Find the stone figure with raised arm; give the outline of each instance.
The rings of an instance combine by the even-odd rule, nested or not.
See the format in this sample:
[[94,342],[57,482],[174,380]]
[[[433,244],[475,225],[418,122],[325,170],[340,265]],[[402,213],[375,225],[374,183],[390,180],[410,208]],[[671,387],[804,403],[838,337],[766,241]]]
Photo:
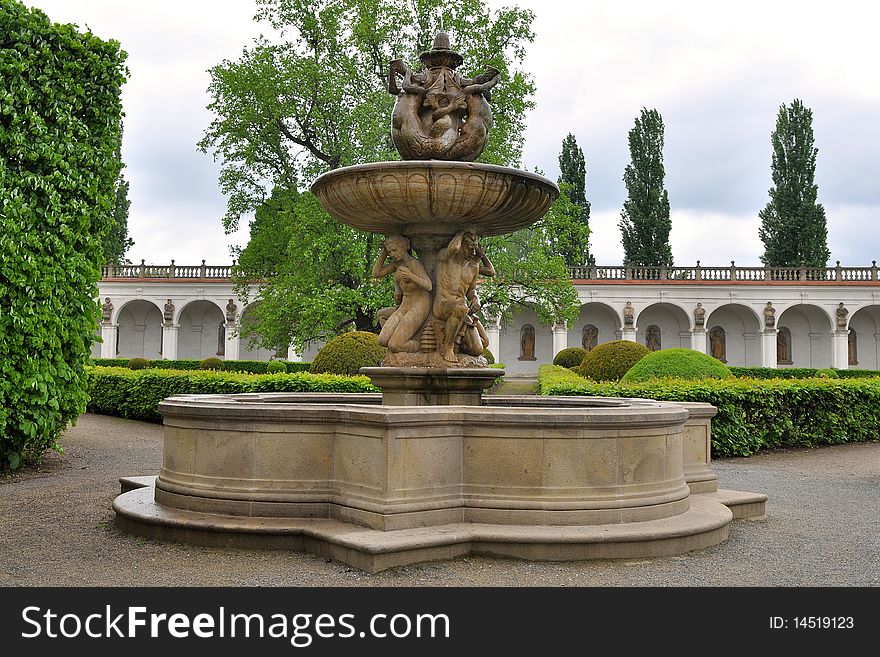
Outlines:
[[431,280],[420,261],[410,253],[410,240],[403,236],[395,234],[388,236],[382,243],[380,253],[374,265],[372,275],[378,279],[394,273],[396,300],[399,304],[396,310],[387,315],[379,335],[379,343],[387,347],[392,353],[405,352],[418,352],[419,342],[415,337],[427,318],[431,308],[431,293],[433,285]]
[[450,363],[457,363],[454,351],[456,340],[466,321],[469,313],[476,313],[480,308],[480,302],[476,295],[476,288],[479,276],[495,276],[494,267],[478,243],[477,235],[470,231],[459,231],[445,248],[438,252],[436,277],[437,283],[433,307],[434,316],[445,324],[444,339],[440,350],[444,360]]

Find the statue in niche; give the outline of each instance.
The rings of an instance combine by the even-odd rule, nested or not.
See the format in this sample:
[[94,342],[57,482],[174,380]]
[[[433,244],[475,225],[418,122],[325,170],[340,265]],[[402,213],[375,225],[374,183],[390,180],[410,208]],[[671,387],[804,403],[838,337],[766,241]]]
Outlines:
[[164,324],[167,326],[171,326],[173,322],[173,316],[175,308],[175,305],[173,304],[171,299],[167,299],[167,301],[164,306],[163,319],[164,317]]
[[705,321],[705,309],[703,308],[701,303],[697,303],[696,307],[695,307],[693,312],[694,318],[694,324],[695,328],[703,328]]
[[651,351],[657,351],[661,349],[661,331],[658,325],[651,325],[647,327],[645,335],[646,343],[647,348]]
[[836,310],[836,320],[837,328],[840,330],[846,329],[847,325],[847,317],[849,313],[848,309],[846,309],[843,302],[840,302],[838,307]]
[[421,262],[409,252],[411,247],[409,239],[401,235],[393,234],[383,240],[378,258],[374,264],[372,275],[377,278],[382,278],[394,272],[395,292],[395,300],[399,305],[389,313],[386,308],[380,311],[380,323],[382,327],[378,339],[380,344],[387,347],[392,353],[401,352],[418,352],[419,343],[415,336],[427,318],[431,307],[432,282]]
[[791,341],[791,331],[786,327],[779,327],[777,334],[777,364],[792,364]]
[[226,330],[225,324],[221,322],[218,327],[218,348],[216,354],[218,356],[225,356]]
[[775,315],[776,311],[773,307],[771,302],[767,302],[766,306],[763,312],[765,324],[765,328],[770,329],[775,328]]
[[634,309],[630,301],[627,301],[623,309],[624,325],[629,327],[633,326],[634,316]]
[[589,352],[597,345],[598,339],[598,328],[592,324],[584,326],[582,337],[582,348]]
[[719,326],[714,326],[709,330],[710,351],[710,355],[723,363],[726,363],[726,334],[723,328]]
[[226,311],[225,315],[226,319],[226,323],[229,325],[234,325],[236,321],[237,311],[237,307],[233,299],[229,298],[226,307]]
[[479,276],[495,276],[495,270],[479,243],[476,234],[470,231],[458,231],[447,246],[437,253],[436,287],[433,305],[433,313],[437,320],[445,324],[440,352],[445,361],[452,363],[458,362],[454,350],[457,338],[467,320],[467,315],[478,312],[481,306],[476,294],[476,288]]
[[111,322],[111,318],[112,312],[114,307],[109,297],[106,297],[102,305],[102,323],[108,326]]
[[848,365],[858,365],[857,348],[857,334],[853,329],[849,329],[848,334]]
[[521,348],[520,355],[518,360],[536,360],[535,351],[535,330],[533,326],[529,324],[527,324],[522,327],[520,336]]
[[[479,157],[486,145],[493,120],[490,106],[491,90],[500,80],[500,72],[491,67],[472,79],[464,78],[455,69],[462,64],[464,58],[450,48],[449,37],[445,32],[437,32],[432,49],[419,55],[426,70],[413,73],[400,58],[391,62],[388,80],[388,92],[398,97],[392,115],[392,140],[403,160],[417,160],[430,159],[472,161]],[[398,75],[403,77],[402,83],[398,87]]]

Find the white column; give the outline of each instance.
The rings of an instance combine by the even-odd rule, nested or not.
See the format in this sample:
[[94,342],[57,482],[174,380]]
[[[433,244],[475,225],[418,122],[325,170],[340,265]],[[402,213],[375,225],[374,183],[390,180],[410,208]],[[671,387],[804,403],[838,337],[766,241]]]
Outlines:
[[762,367],[777,368],[777,329],[765,329],[761,336],[761,363]]
[[849,365],[848,350],[848,335],[846,329],[832,332],[832,366],[837,369],[848,369]]
[[179,326],[175,325],[163,325],[163,352],[162,357],[166,360],[176,360],[178,352],[178,338]]
[[118,333],[118,324],[102,324],[101,329],[102,344],[101,345],[101,358],[117,358],[116,348]]
[[488,324],[485,328],[489,342],[488,347],[487,347],[492,354],[496,362],[502,362],[500,351],[500,334],[501,328],[500,323],[500,319],[496,318],[488,321]]
[[289,345],[287,353],[287,360],[290,362],[303,362],[303,358],[302,354],[297,352],[292,345]]
[[621,339],[630,341],[637,342],[637,327],[633,325],[631,326],[624,325],[621,329]]
[[707,334],[704,328],[697,328],[692,331],[690,336],[691,342],[691,349],[703,353],[707,353]]
[[568,347],[568,326],[563,322],[561,323],[557,323],[552,326],[553,342],[553,355],[554,359],[559,352]]
[[240,360],[240,337],[236,329],[236,325],[227,323],[226,328],[225,360]]

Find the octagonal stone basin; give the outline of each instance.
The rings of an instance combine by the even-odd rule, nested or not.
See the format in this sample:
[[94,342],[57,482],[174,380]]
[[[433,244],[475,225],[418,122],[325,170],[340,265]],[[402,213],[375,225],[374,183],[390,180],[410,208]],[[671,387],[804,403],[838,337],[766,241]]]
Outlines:
[[379,234],[398,232],[411,237],[421,234],[450,235],[459,230],[469,229],[481,236],[501,235],[529,226],[542,216],[559,194],[558,186],[540,175],[506,167],[466,162],[429,161],[381,162],[340,168],[321,175],[311,186],[311,191],[317,196],[325,210],[339,221],[355,228]]

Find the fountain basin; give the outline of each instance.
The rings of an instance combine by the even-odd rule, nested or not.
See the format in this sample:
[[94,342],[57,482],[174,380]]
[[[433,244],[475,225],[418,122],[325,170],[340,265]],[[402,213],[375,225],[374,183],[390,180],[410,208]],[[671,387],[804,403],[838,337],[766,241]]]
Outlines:
[[540,175],[506,167],[457,161],[417,160],[373,163],[340,168],[321,175],[311,186],[311,191],[316,195],[327,212],[341,222],[358,229],[381,234],[397,232],[412,238],[421,235],[451,235],[460,230],[470,230],[481,236],[502,235],[529,226],[543,216],[559,193],[558,186]]

